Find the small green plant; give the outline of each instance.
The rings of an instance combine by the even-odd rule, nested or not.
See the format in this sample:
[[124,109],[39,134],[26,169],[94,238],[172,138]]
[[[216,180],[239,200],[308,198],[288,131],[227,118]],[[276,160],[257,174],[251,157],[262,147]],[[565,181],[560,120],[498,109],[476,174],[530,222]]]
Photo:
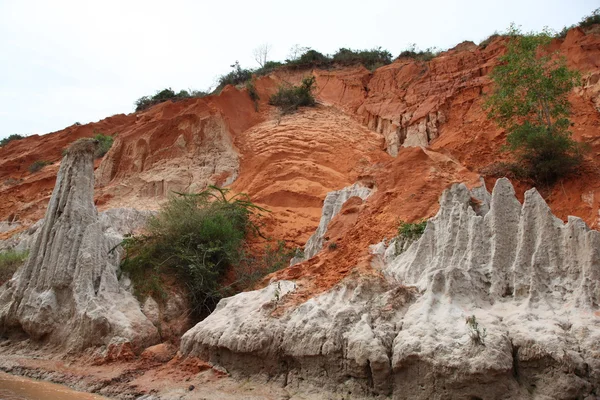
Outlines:
[[95,158],[100,158],[104,156],[108,152],[112,145],[114,140],[112,136],[105,135],[100,132],[94,130],[95,135],[94,139],[98,141],[99,143],[94,155],[95,155]]
[[408,223],[402,220],[399,220],[398,235],[405,239],[413,241],[419,238],[424,232],[427,224],[427,220],[420,220],[414,223]]
[[6,251],[0,251],[0,285],[9,280],[20,266],[24,263],[28,255],[28,251],[20,252],[13,250]]
[[338,248],[338,244],[335,242],[331,242],[330,244],[329,242],[328,249],[332,251],[337,249]]
[[286,64],[291,66],[295,66],[299,68],[305,68],[321,66],[326,66],[330,64],[331,60],[330,58],[315,50],[308,48],[303,48],[304,52],[298,57],[294,59],[290,59],[286,60]]
[[273,61],[267,61],[263,66],[253,71],[252,71],[254,75],[259,76],[263,76],[268,74],[274,71],[285,64],[281,63],[283,62]]
[[42,169],[46,166],[52,164],[51,162],[42,160],[38,160],[31,164],[28,169],[30,173],[34,173],[41,170]]
[[12,134],[7,137],[0,140],[0,147],[2,147],[12,141],[24,139],[26,137],[18,134]]
[[250,80],[246,82],[246,89],[248,93],[249,96],[254,103],[255,107],[255,111],[259,112],[258,111],[260,97],[257,91],[253,80]]
[[258,225],[252,220],[265,210],[253,204],[244,193],[229,197],[228,190],[212,186],[197,194],[176,194],[163,206],[158,214],[149,220],[146,235],[127,236],[122,243],[126,253],[121,267],[132,279],[136,293],[140,298],[150,295],[158,299],[164,299],[163,278],[164,274],[174,274],[187,284],[190,300],[197,315],[204,315],[215,307],[220,298],[229,293],[221,285],[225,273],[243,260],[245,238],[249,233],[259,234]]
[[468,325],[469,331],[470,336],[473,342],[480,345],[485,346],[485,339],[487,335],[486,328],[481,328],[479,324],[476,319],[475,315],[472,315],[466,318],[466,324]]
[[305,106],[313,106],[316,104],[315,99],[312,93],[315,82],[315,77],[313,76],[304,78],[299,86],[284,85],[280,86],[278,92],[271,96],[269,100],[269,104],[279,107],[283,113],[289,113],[295,111],[298,107]]

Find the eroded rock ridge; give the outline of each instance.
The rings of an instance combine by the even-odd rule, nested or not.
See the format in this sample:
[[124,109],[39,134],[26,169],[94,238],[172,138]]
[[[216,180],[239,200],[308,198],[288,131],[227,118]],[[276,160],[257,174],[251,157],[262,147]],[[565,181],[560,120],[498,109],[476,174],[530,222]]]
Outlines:
[[213,314],[185,334],[180,349],[185,354],[202,356],[240,375],[261,375],[268,379],[280,379],[284,384],[301,386],[305,382],[332,387],[339,391],[391,395],[396,399],[467,398],[594,398],[600,389],[600,233],[589,229],[581,219],[571,216],[566,224],[554,216],[535,188],[527,192],[524,203],[519,204],[509,180],[499,179],[491,195],[480,189],[472,193],[465,185],[455,185],[441,196],[439,213],[430,220],[422,237],[398,255],[393,241],[384,252],[375,255],[373,265],[381,266],[382,276],[362,276],[344,280],[334,288],[295,307],[286,306],[285,297],[297,289],[296,283],[289,281],[273,282],[266,288],[222,300]]
[[56,183],[44,220],[30,248],[29,258],[12,279],[0,288],[0,329],[5,333],[25,333],[32,340],[50,344],[65,350],[80,350],[87,347],[129,342],[135,348],[142,348],[158,341],[158,331],[142,313],[136,299],[120,285],[117,275],[120,258],[118,246],[122,237],[110,222],[123,213],[124,226],[132,217],[129,212],[123,211],[99,217],[93,201],[93,154],[96,142],[90,139],[84,139],[76,142],[70,147],[61,164]]

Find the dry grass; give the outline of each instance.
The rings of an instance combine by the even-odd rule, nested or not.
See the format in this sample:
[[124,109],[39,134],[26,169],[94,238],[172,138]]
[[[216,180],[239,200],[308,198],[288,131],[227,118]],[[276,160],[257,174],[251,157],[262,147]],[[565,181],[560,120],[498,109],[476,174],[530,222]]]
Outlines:
[[68,154],[74,155],[87,153],[94,154],[99,145],[99,140],[92,138],[81,138],[76,141],[70,145],[66,152]]

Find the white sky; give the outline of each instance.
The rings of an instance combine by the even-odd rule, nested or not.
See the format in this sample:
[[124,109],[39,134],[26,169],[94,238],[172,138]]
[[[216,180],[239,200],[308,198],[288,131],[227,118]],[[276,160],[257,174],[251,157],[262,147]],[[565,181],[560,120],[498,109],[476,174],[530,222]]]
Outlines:
[[192,88],[204,90],[213,85],[217,77],[230,71],[230,65],[238,59],[243,67],[257,67],[251,54],[254,48],[264,43],[272,45],[270,60],[284,60],[294,44],[311,47],[325,54],[334,52],[341,47],[360,49],[381,46],[396,56],[413,42],[422,50],[433,45],[444,50],[466,40],[479,42],[497,30],[503,32],[513,20],[525,30],[539,30],[546,26],[558,30],[575,23],[599,6],[597,0],[460,0],[384,0],[354,1],[302,0],[293,2],[280,0],[225,1],[147,0],[0,0],[0,138],[13,134],[41,134],[62,129],[76,122],[87,123],[115,114],[132,112],[137,98],[167,87],[177,90]]

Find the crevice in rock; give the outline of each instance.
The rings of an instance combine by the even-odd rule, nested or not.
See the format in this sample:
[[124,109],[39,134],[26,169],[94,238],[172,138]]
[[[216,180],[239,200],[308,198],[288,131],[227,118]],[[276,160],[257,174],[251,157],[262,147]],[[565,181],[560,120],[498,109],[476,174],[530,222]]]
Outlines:
[[519,346],[515,346],[511,341],[512,355],[512,373],[514,378],[518,381],[520,381],[519,366]]

